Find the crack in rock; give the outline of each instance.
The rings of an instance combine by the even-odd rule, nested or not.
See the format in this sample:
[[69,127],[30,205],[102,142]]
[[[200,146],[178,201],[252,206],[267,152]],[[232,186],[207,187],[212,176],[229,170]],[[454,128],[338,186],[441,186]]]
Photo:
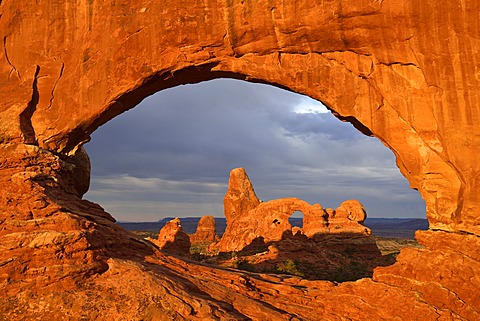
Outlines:
[[40,67],[41,66],[37,65],[32,86],[32,97],[26,108],[22,112],[19,116],[20,116],[20,129],[22,133],[25,144],[38,145],[36,138],[35,130],[34,130],[31,119],[35,111],[39,101],[39,93],[37,85],[38,77],[40,71]]
[[378,62],[377,64],[381,65],[390,66],[396,65],[403,66],[412,66],[417,68],[418,69],[422,69],[419,66],[414,63],[408,62],[409,63],[399,62]]
[[[4,54],[7,62],[12,68],[9,74],[8,78],[10,79],[12,72],[16,72],[17,76],[21,79],[21,77],[20,73],[16,67],[11,62],[7,52],[7,46],[6,44],[7,40],[7,36],[4,36],[3,42],[4,46]],[[1,5],[1,0],[0,3]]]
[[48,107],[46,108],[49,109],[52,105],[53,101],[55,97],[54,96],[55,90],[57,85],[63,74],[65,65],[63,61],[60,70],[59,75],[54,84],[51,92],[51,96]]

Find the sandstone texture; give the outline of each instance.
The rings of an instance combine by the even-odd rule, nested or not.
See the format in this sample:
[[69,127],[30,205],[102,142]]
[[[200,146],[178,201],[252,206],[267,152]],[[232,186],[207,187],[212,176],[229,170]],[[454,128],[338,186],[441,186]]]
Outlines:
[[189,235],[185,233],[181,225],[181,222],[179,218],[176,218],[166,223],[164,227],[159,231],[158,239],[147,239],[156,245],[161,250],[168,253],[174,253],[182,255],[188,255],[191,245]]
[[[358,200],[349,200],[342,203],[336,210],[328,209],[324,210],[320,204],[311,205],[304,201],[297,198],[288,198],[272,200],[265,202],[260,202],[254,191],[251,181],[243,168],[237,168],[231,171],[227,193],[224,198],[224,208],[227,227],[220,241],[215,247],[221,252],[241,251],[255,240],[260,240],[267,244],[271,242],[279,241],[286,237],[295,233],[303,234],[309,238],[319,234],[354,234],[369,235],[371,231],[362,224],[366,217],[366,211]],[[303,213],[303,225],[301,229],[297,228],[293,231],[288,219],[296,210]]]
[[[0,4],[0,175],[0,319],[174,320],[342,320],[480,320],[480,253],[480,168],[477,161],[480,143],[480,2],[475,0],[421,1],[330,0],[326,1],[215,1],[99,1],[2,0]],[[371,278],[337,284],[325,281],[308,281],[300,278],[243,273],[196,264],[162,254],[152,245],[138,240],[114,223],[114,219],[99,206],[82,199],[89,182],[88,159],[80,147],[100,125],[131,108],[147,96],[162,89],[222,77],[227,77],[271,84],[321,100],[340,120],[348,121],[365,134],[377,137],[395,154],[399,169],[426,202],[426,213],[431,229],[415,236],[424,248],[402,250],[394,266],[377,268]],[[338,218],[353,214],[347,204]],[[251,195],[247,208],[260,206]],[[237,199],[230,202],[237,209]]]

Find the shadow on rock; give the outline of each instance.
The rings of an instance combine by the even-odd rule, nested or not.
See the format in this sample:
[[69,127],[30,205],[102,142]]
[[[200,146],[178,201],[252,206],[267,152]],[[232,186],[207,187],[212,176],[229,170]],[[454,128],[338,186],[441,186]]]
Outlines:
[[[374,269],[379,266],[388,266],[395,262],[394,255],[382,255],[372,236],[352,233],[332,234],[318,234],[310,238],[300,233],[293,235],[290,231],[286,231],[280,241],[272,242],[264,242],[264,237],[258,237],[242,250],[238,252],[231,252],[218,256],[217,264],[224,266],[260,273],[270,273],[289,274],[312,280],[326,280],[339,282],[350,281],[372,277]],[[209,262],[214,264],[213,256]]]

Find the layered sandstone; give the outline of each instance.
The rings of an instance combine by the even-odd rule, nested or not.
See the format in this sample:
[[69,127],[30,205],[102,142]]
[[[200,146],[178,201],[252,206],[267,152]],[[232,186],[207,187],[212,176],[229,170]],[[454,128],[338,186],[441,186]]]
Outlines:
[[[480,168],[477,161],[480,132],[479,20],[480,2],[472,0],[432,1],[277,1],[101,1],[38,1],[4,0],[0,2],[0,132],[0,315],[7,319],[234,319],[312,319],[337,320],[343,317],[360,320],[397,319],[410,320],[479,319],[480,260],[479,187]],[[351,122],[363,133],[377,137],[395,154],[400,170],[424,199],[431,230],[416,234],[424,249],[403,250],[394,266],[375,270],[373,278],[342,284],[240,273],[191,264],[164,255],[121,230],[101,207],[80,198],[88,186],[87,161],[80,150],[95,129],[158,90],[220,77],[229,77],[277,85],[322,101],[339,119]]]
[[240,251],[257,239],[261,239],[266,244],[281,240],[288,235],[293,234],[292,227],[288,219],[294,212],[299,211],[303,213],[303,228],[294,230],[311,238],[318,234],[353,234],[370,235],[370,230],[364,226],[363,222],[366,218],[366,212],[361,203],[356,200],[345,201],[335,210],[325,209],[319,204],[310,204],[297,198],[286,198],[260,202],[255,193],[251,181],[243,168],[236,168],[231,171],[227,193],[224,198],[224,208],[227,227],[220,241],[216,246],[220,252]]

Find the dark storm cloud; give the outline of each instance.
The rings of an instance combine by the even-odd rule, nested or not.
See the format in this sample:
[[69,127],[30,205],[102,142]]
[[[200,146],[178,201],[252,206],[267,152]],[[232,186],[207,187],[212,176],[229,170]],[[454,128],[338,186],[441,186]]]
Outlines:
[[92,159],[92,188],[86,197],[102,204],[117,218],[123,220],[157,220],[164,216],[193,216],[206,214],[223,215],[222,204],[230,169],[237,167],[245,167],[260,198],[300,197],[310,202],[335,207],[344,199],[357,198],[365,204],[371,216],[384,217],[424,216],[424,205],[417,193],[408,189],[408,182],[400,175],[391,152],[376,139],[364,136],[347,123],[341,123],[330,114],[309,111],[315,103],[305,97],[272,87],[231,80],[217,80],[194,85],[184,86],[166,90],[148,98],[134,109],[118,117],[96,131],[86,148]]
[[[191,178],[193,174],[211,177],[211,170],[217,171],[218,167],[227,168],[224,161],[242,163],[245,159],[256,158],[250,153],[261,150],[268,154],[274,151],[278,142],[269,142],[275,128],[268,119],[268,111],[261,108],[272,107],[268,93],[264,93],[260,90],[249,92],[248,88],[238,93],[232,88],[228,88],[233,84],[220,82],[211,88],[200,85],[189,87],[187,91],[176,88],[165,91],[158,95],[147,100],[133,111],[128,112],[99,130],[103,135],[95,134],[90,149],[93,154],[97,145],[101,150],[108,145],[109,154],[101,153],[100,157],[116,160],[121,156],[119,161],[102,163],[111,165],[99,167],[98,175],[113,174],[126,169],[129,174],[150,177],[157,166],[160,177]],[[275,107],[286,109],[288,96],[281,92],[286,98],[281,99],[285,105]],[[138,168],[137,161],[142,161],[143,168]],[[196,168],[202,171],[194,173]],[[266,100],[271,105],[265,105]],[[245,85],[239,81],[240,86]],[[110,139],[117,136],[115,140]]]

